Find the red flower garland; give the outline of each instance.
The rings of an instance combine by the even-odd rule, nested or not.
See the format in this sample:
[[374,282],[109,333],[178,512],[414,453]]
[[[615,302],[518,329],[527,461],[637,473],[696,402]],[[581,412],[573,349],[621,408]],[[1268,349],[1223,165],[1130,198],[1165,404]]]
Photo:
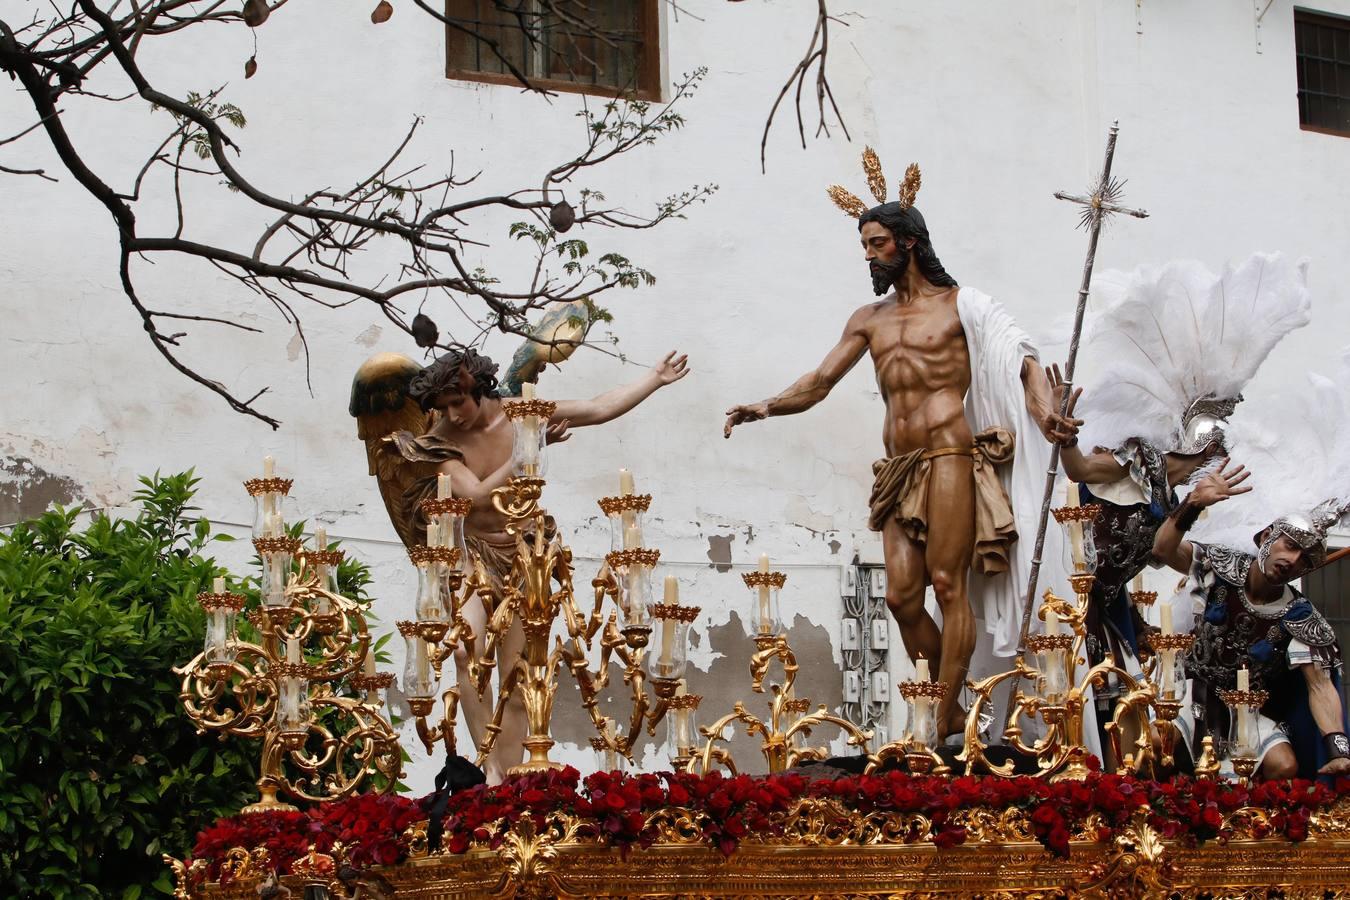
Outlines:
[[[1034,778],[912,776],[898,771],[811,781],[796,772],[765,776],[673,773],[652,774],[594,773],[584,779],[571,767],[515,778],[495,787],[478,786],[452,796],[445,815],[445,850],[461,854],[474,845],[499,848],[514,825],[526,816],[540,829],[550,814],[564,812],[583,821],[580,834],[622,850],[648,846],[658,837],[648,818],[656,811],[673,806],[691,811],[705,842],[730,856],[744,838],[781,836],[787,812],[803,797],[830,799],[858,813],[887,812],[924,815],[932,825],[928,834],[910,833],[908,841],[932,840],[939,848],[963,844],[968,836],[954,814],[961,810],[1023,808],[1034,834],[1051,852],[1067,857],[1071,838],[1094,814],[1100,824],[1095,839],[1108,840],[1140,810],[1148,810],[1148,823],[1166,839],[1201,841],[1228,838],[1227,816],[1247,806],[1266,813],[1252,822],[1257,837],[1280,835],[1293,842],[1307,839],[1310,816],[1350,792],[1350,779],[1339,779],[1334,787],[1303,780],[1263,783],[1249,788],[1233,782],[1179,778],[1161,782],[1093,772],[1083,781],[1049,782]],[[218,881],[226,854],[231,848],[266,848],[272,868],[283,874],[312,846],[326,853],[340,840],[353,866],[393,865],[407,858],[403,832],[426,815],[427,801],[367,793],[300,812],[275,812],[223,818],[200,834],[192,855],[208,861],[205,878]]]

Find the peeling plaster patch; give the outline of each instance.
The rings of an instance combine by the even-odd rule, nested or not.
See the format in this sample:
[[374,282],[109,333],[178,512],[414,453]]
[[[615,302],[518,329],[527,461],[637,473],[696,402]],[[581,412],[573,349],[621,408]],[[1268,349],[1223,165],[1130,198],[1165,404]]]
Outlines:
[[52,503],[69,505],[83,499],[84,492],[81,486],[72,479],[45,471],[28,458],[13,456],[0,459],[0,525],[43,514]]
[[842,544],[837,540],[831,540],[828,544],[832,555],[838,555],[840,548],[841,550]]
[[784,510],[785,519],[792,524],[798,525],[816,533],[821,533],[836,530],[835,521],[832,515],[814,512],[803,497],[797,495],[790,498]]
[[731,571],[732,565],[731,543],[735,538],[734,533],[725,535],[708,535],[709,548],[707,554],[710,561],[710,568],[714,568],[719,572],[725,573]]
[[377,324],[372,324],[355,337],[355,342],[369,348],[376,346],[382,335],[382,329]]
[[298,330],[287,344],[287,359],[293,362],[298,360],[305,344]]

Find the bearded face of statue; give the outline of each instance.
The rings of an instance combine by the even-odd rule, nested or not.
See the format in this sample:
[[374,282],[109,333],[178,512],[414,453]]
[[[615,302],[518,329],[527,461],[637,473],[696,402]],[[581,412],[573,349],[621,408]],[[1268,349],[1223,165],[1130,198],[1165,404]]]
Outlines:
[[892,289],[908,267],[911,253],[908,248],[896,240],[894,234],[880,222],[867,222],[862,225],[860,232],[861,241],[870,270],[875,295],[882,296]]

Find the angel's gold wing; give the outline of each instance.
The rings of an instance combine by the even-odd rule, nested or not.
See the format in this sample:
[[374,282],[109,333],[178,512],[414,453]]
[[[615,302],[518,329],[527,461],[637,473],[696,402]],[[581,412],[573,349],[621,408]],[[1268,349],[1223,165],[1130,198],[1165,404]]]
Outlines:
[[405,512],[402,500],[415,478],[412,465],[398,453],[389,451],[385,438],[399,431],[407,431],[416,437],[424,434],[431,425],[430,415],[408,396],[408,388],[411,381],[423,368],[413,360],[400,353],[379,353],[369,359],[355,372],[348,411],[357,421],[357,436],[365,442],[370,474],[376,477],[381,495],[393,525],[404,543],[410,546],[417,542],[415,524]]

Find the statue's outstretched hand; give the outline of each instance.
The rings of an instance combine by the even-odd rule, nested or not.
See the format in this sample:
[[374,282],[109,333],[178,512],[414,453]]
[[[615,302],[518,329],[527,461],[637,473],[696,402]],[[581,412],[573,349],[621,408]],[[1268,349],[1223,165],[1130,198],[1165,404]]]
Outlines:
[[652,367],[651,371],[663,386],[671,384],[685,377],[690,371],[687,366],[688,360],[688,354],[677,354],[678,351],[670,351],[661,362]]
[[[1052,396],[1052,408],[1041,425],[1042,431],[1048,442],[1065,447],[1076,446],[1079,428],[1083,425],[1083,420],[1074,417],[1076,404],[1082,393],[1082,388],[1077,388],[1069,395],[1067,407],[1064,407],[1064,399],[1068,386],[1060,371],[1057,363],[1045,370]],[[1060,414],[1062,407],[1066,412]]]
[[1242,464],[1228,470],[1230,460],[1224,457],[1217,468],[1198,481],[1188,498],[1190,503],[1203,507],[1208,507],[1234,496],[1251,491],[1252,487],[1241,485],[1251,474]]
[[570,420],[565,419],[555,421],[551,421],[546,428],[545,437],[545,442],[549,445],[564,442],[572,437],[569,431]]
[[761,420],[768,416],[768,405],[766,401],[752,404],[734,406],[727,411],[728,418],[724,426],[724,437],[729,439],[734,426],[742,423]]

